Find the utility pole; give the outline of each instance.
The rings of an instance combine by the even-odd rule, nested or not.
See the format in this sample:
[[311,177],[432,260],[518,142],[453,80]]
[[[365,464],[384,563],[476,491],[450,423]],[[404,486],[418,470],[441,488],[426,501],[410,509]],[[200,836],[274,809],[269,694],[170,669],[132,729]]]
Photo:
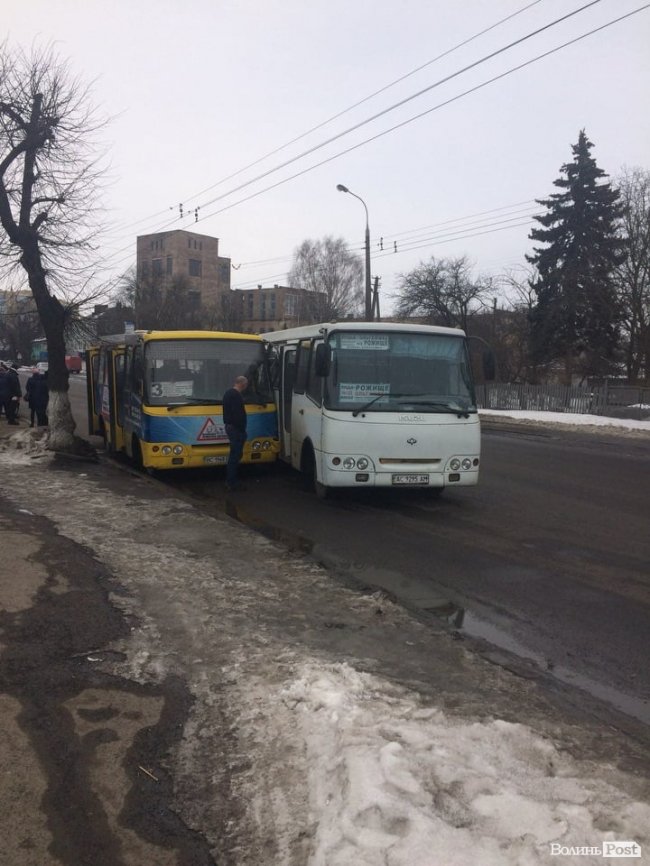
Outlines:
[[380,309],[378,289],[379,289],[379,277],[374,277],[374,285],[372,295],[372,302],[370,320],[373,321],[380,321]]

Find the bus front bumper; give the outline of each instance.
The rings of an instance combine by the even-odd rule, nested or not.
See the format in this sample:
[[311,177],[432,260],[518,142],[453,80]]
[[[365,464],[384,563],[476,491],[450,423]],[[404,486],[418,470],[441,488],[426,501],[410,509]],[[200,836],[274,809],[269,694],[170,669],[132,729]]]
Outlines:
[[[141,443],[143,463],[146,468],[157,470],[162,470],[188,468],[205,468],[225,466],[229,455],[229,445],[198,446],[169,443]],[[268,440],[253,440],[245,445],[241,460],[241,464],[272,463],[276,461],[279,453],[279,443],[274,439],[267,445]]]

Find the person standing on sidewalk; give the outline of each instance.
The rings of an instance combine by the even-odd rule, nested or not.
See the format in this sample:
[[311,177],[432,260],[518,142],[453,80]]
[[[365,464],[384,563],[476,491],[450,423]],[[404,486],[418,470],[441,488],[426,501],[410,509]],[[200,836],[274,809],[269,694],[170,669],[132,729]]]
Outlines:
[[230,451],[226,468],[226,489],[235,490],[240,487],[237,476],[238,466],[247,436],[247,416],[242,394],[248,386],[248,379],[244,376],[237,376],[232,386],[223,394],[223,421],[230,445]]
[[38,426],[48,426],[47,409],[49,398],[49,391],[47,379],[47,372],[43,373],[35,369],[32,375],[26,384],[25,395],[25,399],[28,403],[30,410],[30,427],[34,427],[35,419]]
[[19,379],[15,370],[10,370],[6,364],[0,363],[0,402],[4,409],[7,419],[8,424],[16,426],[20,423],[16,420],[16,416],[22,394]]

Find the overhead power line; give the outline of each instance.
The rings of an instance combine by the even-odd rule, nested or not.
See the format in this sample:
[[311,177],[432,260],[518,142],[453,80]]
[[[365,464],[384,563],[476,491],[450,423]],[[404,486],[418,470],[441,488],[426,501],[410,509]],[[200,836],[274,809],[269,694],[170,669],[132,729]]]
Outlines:
[[561,50],[641,12],[650,7],[650,3],[647,3],[630,12],[582,34],[488,79],[440,103],[366,139],[298,172],[232,203],[202,216],[201,221],[205,220],[241,204],[280,186],[382,137],[446,106],[514,73],[554,54]]
[[[538,4],[543,0],[535,0],[515,12],[501,19],[460,42],[417,67],[335,114],[266,154],[207,187],[189,196],[184,196],[183,201],[194,200],[220,185],[230,180],[294,144],[369,101],[463,47],[527,11]],[[128,224],[123,228],[130,228],[160,216],[166,215],[172,207],[157,212],[134,222]],[[193,210],[188,208],[188,214]]]
[[318,144],[228,191],[199,205],[200,210],[274,173],[380,118],[469,71],[477,67],[569,19],[602,1],[603,0],[592,0],[577,9],[558,18],[493,51],[471,63],[389,106]]
[[[265,178],[353,132],[440,86],[542,33],[596,5],[603,0],[589,0],[591,1],[566,14],[536,29],[444,77],[346,129],[336,134],[272,168],[207,201],[200,204],[190,212],[195,216],[193,222],[200,222],[220,211],[214,212],[206,216],[201,213],[202,209],[223,199]],[[177,217],[157,227],[158,231],[163,230],[177,223]],[[275,187],[271,186],[262,191],[267,191]],[[301,172],[292,177],[300,176]],[[250,197],[241,200],[248,201]]]
[[[243,198],[200,217],[201,222],[230,209],[318,168],[417,120],[441,108],[475,92],[493,83],[535,63],[612,26],[636,15],[650,7],[649,2],[629,12],[611,20],[507,70],[461,93],[368,138],[321,161]],[[118,282],[119,278],[108,285],[107,291]],[[132,254],[122,260],[132,260]]]
[[[373,256],[373,261],[379,258],[398,255],[420,249],[430,248],[435,246],[460,240],[465,240],[511,229],[524,227],[534,222],[532,217],[523,221],[507,225],[495,225],[491,228],[489,224],[481,230],[451,232],[440,236],[423,243],[410,247],[404,247],[398,246],[397,253],[389,251]],[[286,278],[287,271],[278,274],[268,275],[237,284],[232,288],[245,290],[254,288],[258,285],[273,283]]]
[[395,86],[484,35],[516,17],[536,5],[543,0],[535,0],[519,10],[501,19],[488,27],[481,30],[412,70],[406,73],[365,97],[321,122],[240,169],[223,178],[189,197],[193,200],[246,171],[326,126],[341,117]]
[[[456,225],[456,231],[463,231],[476,227],[475,221],[479,218],[481,223],[511,218],[519,219],[525,214],[529,213],[536,200],[530,199],[524,201],[442,221],[417,228],[390,233],[384,233],[373,240],[373,246],[377,248],[382,240],[386,242],[399,239],[400,250],[405,243],[413,243],[425,239],[417,236],[424,232],[432,232],[436,234],[450,226]],[[242,262],[237,265],[237,270],[264,265],[278,265],[292,260],[293,253],[266,259]],[[350,252],[360,252],[365,248],[363,243],[346,244],[346,249]],[[528,207],[522,210],[522,205],[530,205]],[[379,253],[375,252],[373,257],[377,257]]]

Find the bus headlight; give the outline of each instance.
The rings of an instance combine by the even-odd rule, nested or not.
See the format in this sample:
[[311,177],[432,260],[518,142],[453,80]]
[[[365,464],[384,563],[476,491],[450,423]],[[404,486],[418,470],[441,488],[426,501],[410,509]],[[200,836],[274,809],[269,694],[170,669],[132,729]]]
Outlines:
[[172,447],[168,445],[162,446],[161,451],[162,455],[168,455],[172,453]]
[[268,451],[271,447],[271,443],[269,440],[265,440],[262,445],[262,449],[266,451]]
[[464,458],[461,463],[463,471],[464,470],[470,470],[472,467],[472,462],[470,458]]
[[253,451],[257,451],[261,450],[261,443],[258,441],[254,441],[252,444],[252,449]]
[[181,445],[175,445],[173,448],[173,453],[177,455],[182,454],[183,452],[183,446]]
[[452,471],[458,471],[461,467],[461,461],[457,458],[453,458],[450,462],[449,466]]
[[346,457],[343,461],[343,468],[347,470],[352,470],[355,466],[355,459],[351,457]]
[[363,457],[362,457],[357,460],[356,464],[358,469],[362,471],[366,470],[368,468],[369,462],[367,458]]

